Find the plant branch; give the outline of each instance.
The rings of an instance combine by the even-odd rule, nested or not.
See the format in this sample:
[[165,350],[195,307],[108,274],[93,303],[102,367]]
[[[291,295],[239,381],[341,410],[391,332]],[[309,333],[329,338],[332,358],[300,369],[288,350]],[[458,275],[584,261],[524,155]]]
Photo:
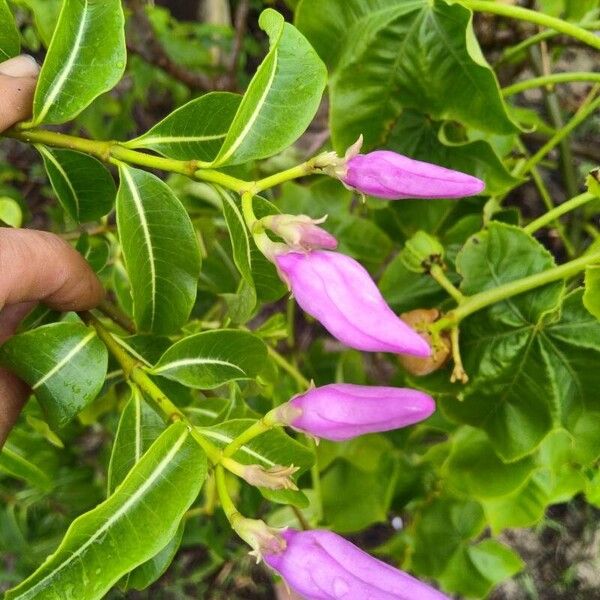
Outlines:
[[553,208],[533,221],[523,228],[525,232],[531,234],[553,222],[563,215],[582,206],[591,201],[597,199],[597,196],[589,192],[585,192]]
[[440,265],[434,264],[430,267],[429,273],[434,280],[459,304],[464,300],[464,296],[448,278]]
[[578,25],[559,19],[538,11],[491,0],[455,0],[455,2],[460,4],[475,11],[485,12],[524,21],[528,21],[567,35],[579,40],[592,47],[600,50],[600,37]]
[[569,278],[581,272],[589,266],[600,262],[600,252],[578,258],[561,265],[533,275],[504,284],[468,297],[457,307],[448,313],[441,319],[433,323],[429,329],[434,334],[454,327],[465,318],[474,313],[493,304],[553,282]]
[[600,97],[594,98],[600,88],[600,84],[597,84],[592,90],[584,102],[579,109],[567,124],[555,133],[539,150],[520,166],[516,173],[517,176],[523,176],[534,166],[541,162],[546,155],[552,150],[587,118],[600,107]]
[[587,82],[600,82],[600,73],[594,72],[567,72],[563,73],[555,73],[529,79],[515,83],[502,89],[502,94],[506,97],[520,93],[527,90],[547,86],[553,86],[560,83]]

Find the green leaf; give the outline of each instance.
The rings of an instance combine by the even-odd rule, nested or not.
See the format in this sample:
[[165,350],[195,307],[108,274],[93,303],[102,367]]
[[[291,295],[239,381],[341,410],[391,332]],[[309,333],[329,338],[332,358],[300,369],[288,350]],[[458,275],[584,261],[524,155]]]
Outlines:
[[18,202],[9,197],[0,197],[0,221],[12,227],[19,228],[22,224],[23,217],[21,208]]
[[585,291],[583,297],[583,303],[587,310],[600,321],[600,266],[589,266],[585,272]]
[[489,440],[483,432],[469,428],[464,428],[456,433],[452,440],[452,450],[445,467],[448,485],[457,493],[474,498],[482,498],[502,496],[507,495],[524,484],[535,468],[535,463],[531,457],[526,457],[518,461],[507,464],[501,461],[496,454],[492,445]]
[[189,102],[176,110],[141,136],[126,143],[128,148],[149,148],[168,157],[181,160],[199,160],[208,162],[214,159],[222,145],[240,103],[241,95],[224,92],[211,92]]
[[61,10],[62,0],[16,0],[16,4],[23,5],[32,11],[34,18],[37,31],[44,45],[48,48]]
[[6,0],[0,0],[0,62],[18,55],[20,50],[20,36],[14,18]]
[[206,475],[207,466],[206,457],[183,423],[173,425],[158,438],[117,489],[114,494],[91,511],[77,518],[71,525],[58,549],[28,579],[6,594],[7,600],[19,600],[75,597],[79,600],[95,600],[103,597],[115,582],[132,569],[158,553],[174,536],[181,518],[197,496]]
[[0,471],[27,482],[31,485],[46,491],[52,489],[52,483],[48,475],[39,468],[16,451],[7,443],[0,452]]
[[62,427],[96,397],[103,385],[107,369],[107,351],[105,346],[96,336],[95,331],[79,323],[62,322],[43,326],[12,337],[0,348],[0,362],[13,371],[28,383],[42,406],[49,423],[55,429]]
[[[296,481],[299,476],[313,465],[315,458],[313,452],[284,433],[281,429],[277,428],[268,431],[244,445],[233,455],[234,459],[243,464],[257,464],[268,469],[276,465],[294,465],[300,469],[292,478]],[[209,439],[219,447],[224,447],[256,421],[249,419],[234,419],[206,428],[201,428],[201,432]],[[302,508],[307,506],[307,498],[301,491],[285,490],[272,490],[259,488],[262,494],[270,500],[281,503],[293,504]]]
[[131,396],[124,408],[120,418],[112,449],[108,472],[108,495],[112,494],[132,468],[138,463],[145,452],[164,429],[164,421],[143,400],[141,393],[137,387],[132,387]]
[[52,149],[39,145],[36,147],[42,156],[49,179],[56,194],[63,208],[71,218],[80,223],[97,220],[111,211],[116,197],[116,187],[112,176],[106,168],[95,158],[72,150],[58,149]]
[[[459,400],[446,398],[441,401],[444,413],[453,420],[482,428],[489,436],[496,452],[503,460],[515,461],[532,452],[552,428],[557,394],[551,369],[539,337],[545,316],[558,308],[563,294],[564,282],[557,282],[508,299],[475,314],[461,323],[461,347],[466,370],[472,381]],[[470,238],[458,256],[456,262],[457,270],[463,277],[461,288],[465,294],[474,294],[555,266],[553,258],[538,242],[518,228],[498,222],[491,222],[486,230]]]
[[181,544],[184,532],[185,519],[180,524],[175,534],[163,549],[152,558],[136,568],[130,573],[126,577],[122,585],[125,591],[130,590],[144,590],[162,576],[168,568],[173,560]]
[[196,235],[187,212],[170,188],[158,178],[150,173],[120,164],[121,183],[117,196],[117,224],[127,271],[131,284],[134,318],[139,330],[160,333],[170,333],[180,328],[187,320],[195,301],[201,264]]
[[326,68],[312,47],[296,28],[285,22],[280,14],[270,8],[260,14],[259,25],[269,36],[270,50],[255,74],[248,87],[222,146],[213,165],[237,164],[274,155],[289,146],[305,131],[317,111],[326,82]]
[[204,332],[184,338],[173,345],[163,354],[152,370],[153,374],[169,378],[190,387],[204,389],[212,389],[232,380],[251,379],[256,378],[263,368],[267,357],[267,348],[263,341],[255,335],[244,331],[230,330]]
[[126,57],[123,10],[121,0],[65,0],[39,78],[34,100],[33,124],[59,124],[74,118],[98,96],[112,88],[119,80],[124,72]]
[[387,138],[387,133],[406,108],[417,109],[435,120],[449,119],[489,132],[505,134],[514,132],[516,127],[509,117],[494,73],[483,57],[472,30],[472,12],[457,4],[449,5],[441,0],[408,0],[404,2],[392,0],[302,0],[296,15],[296,23],[330,68],[330,117],[334,147],[341,152],[363,133],[367,147],[382,146]]

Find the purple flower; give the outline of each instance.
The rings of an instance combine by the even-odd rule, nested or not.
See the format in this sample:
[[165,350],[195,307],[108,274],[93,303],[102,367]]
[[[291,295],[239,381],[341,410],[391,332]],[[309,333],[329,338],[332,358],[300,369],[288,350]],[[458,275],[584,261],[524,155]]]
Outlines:
[[276,214],[278,215],[270,215],[260,220],[261,224],[275,233],[282,238],[291,249],[302,251],[308,251],[319,248],[334,249],[337,247],[338,243],[335,237],[318,225],[323,223],[326,219],[326,216],[319,219],[313,219],[308,216],[304,215]]
[[374,432],[386,431],[408,426],[428,418],[435,411],[435,403],[431,397],[419,391],[405,388],[363,386],[350,384],[331,384],[309,390],[303,394],[296,396],[279,408],[278,414],[284,423],[315,437],[336,441],[344,440]]
[[358,154],[347,160],[345,173],[339,177],[346,186],[368,195],[388,199],[423,198],[457,198],[479,194],[484,188],[484,182],[473,176],[428,163],[412,159],[391,151],[380,150],[365,154]]
[[286,547],[278,552],[270,553],[265,549],[264,559],[267,564],[281,574],[292,590],[307,600],[448,600],[445,595],[408,574],[372,557],[341,537],[331,532],[323,530],[301,531],[289,529],[281,534],[286,543]]
[[397,317],[387,304],[367,271],[354,259],[336,252],[316,251],[301,253],[292,251],[275,255],[274,259],[281,275],[289,285],[298,303],[304,311],[320,321],[329,332],[345,345],[364,351],[402,353],[425,357],[430,356],[431,350],[427,341]]

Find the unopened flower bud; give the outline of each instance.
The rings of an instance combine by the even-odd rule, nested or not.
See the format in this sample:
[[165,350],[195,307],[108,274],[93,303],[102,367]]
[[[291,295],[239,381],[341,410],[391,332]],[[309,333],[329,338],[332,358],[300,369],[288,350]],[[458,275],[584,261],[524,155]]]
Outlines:
[[362,141],[362,135],[357,142],[349,148],[344,159],[339,159],[323,169],[329,175],[339,178],[346,187],[367,195],[392,200],[414,198],[457,198],[479,194],[485,188],[484,182],[473,176],[418,160],[387,150],[379,150],[365,154],[358,154]]
[[385,301],[369,274],[357,261],[340,253],[316,250],[308,253],[288,252],[275,255],[275,261],[281,276],[288,283],[295,298],[304,311],[320,321],[331,334],[347,346],[361,350],[376,352],[406,353],[427,357],[431,352],[427,342],[395,315]]
[[281,534],[287,544],[278,552],[263,551],[265,562],[280,574],[295,593],[308,600],[448,600],[446,596],[428,585],[401,571],[371,556],[337,534],[323,530],[300,531],[289,528]]
[[435,411],[435,404],[432,398],[426,394],[412,389],[377,386],[365,386],[350,384],[331,384],[311,389],[293,398],[279,409],[280,421],[298,430],[315,437],[335,441],[347,440],[365,434],[392,430],[411,425],[428,418]]
[[436,238],[423,231],[418,231],[407,241],[400,255],[401,260],[404,266],[409,270],[415,272],[428,272],[432,264],[441,264],[444,256],[444,248]]
[[302,251],[309,251],[315,249],[335,249],[338,243],[335,237],[318,225],[324,223],[327,217],[325,216],[320,219],[313,219],[306,215],[298,215],[281,214],[277,215],[271,215],[262,219],[261,223],[265,228],[269,229],[284,240],[290,249]]

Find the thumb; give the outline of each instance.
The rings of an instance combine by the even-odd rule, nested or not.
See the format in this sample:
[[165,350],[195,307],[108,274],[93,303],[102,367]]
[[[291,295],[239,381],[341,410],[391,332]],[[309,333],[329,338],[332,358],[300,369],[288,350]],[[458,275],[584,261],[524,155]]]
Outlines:
[[21,55],[0,63],[0,131],[4,130],[18,122],[30,116],[37,78],[40,69],[35,59],[28,55]]

